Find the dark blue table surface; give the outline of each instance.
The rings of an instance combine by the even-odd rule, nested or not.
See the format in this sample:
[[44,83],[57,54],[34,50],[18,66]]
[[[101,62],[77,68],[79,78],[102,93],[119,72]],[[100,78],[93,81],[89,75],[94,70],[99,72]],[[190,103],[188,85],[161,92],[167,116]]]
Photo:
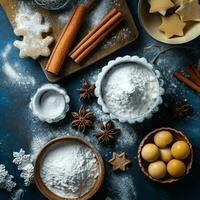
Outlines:
[[[129,137],[122,134],[127,134],[126,129],[129,125],[124,125],[121,133],[115,146],[111,147],[105,147],[97,144],[96,140],[92,137],[92,130],[86,134],[86,138],[96,145],[100,151],[105,162],[106,174],[104,184],[93,199],[102,200],[109,196],[112,200],[131,200],[135,199],[140,200],[174,200],[178,199],[187,200],[191,199],[196,200],[200,199],[200,113],[200,100],[198,95],[173,78],[171,74],[172,69],[175,67],[181,70],[182,66],[186,64],[196,64],[200,56],[199,52],[192,49],[186,49],[174,48],[160,56],[155,65],[155,68],[159,69],[164,80],[166,92],[164,96],[164,102],[160,107],[159,112],[155,114],[153,118],[148,120],[141,124],[136,124],[131,127],[130,139],[127,143],[122,145],[119,140]],[[3,56],[7,45],[12,43],[16,38],[8,21],[1,8],[0,10],[0,112],[0,163],[5,165],[9,172],[15,176],[15,180],[17,184],[17,188],[22,188],[26,191],[23,199],[28,200],[40,200],[45,199],[34,184],[27,188],[23,186],[23,181],[19,178],[19,173],[16,168],[12,163],[12,152],[24,148],[29,153],[34,150],[36,144],[32,140],[40,141],[40,138],[48,135],[49,139],[64,134],[78,134],[69,128],[70,120],[68,115],[65,120],[55,125],[49,125],[34,119],[29,109],[30,98],[41,85],[48,82],[38,63],[30,59],[20,59],[18,50],[12,46],[7,57]],[[190,140],[194,149],[194,160],[193,167],[190,174],[182,180],[174,184],[168,185],[157,184],[147,179],[140,170],[137,163],[137,147],[143,136],[152,130],[163,126],[168,127],[173,127],[184,132]],[[129,55],[145,56],[149,61],[161,50],[171,47],[171,46],[157,42],[145,33],[138,20],[137,11],[137,1],[127,0],[129,6],[135,19],[140,35],[137,41],[92,66],[88,69],[74,75],[59,83],[62,87],[66,88],[71,100],[70,106],[72,110],[77,110],[82,103],[78,99],[79,97],[75,89],[80,87],[80,80],[89,78],[110,60],[118,56]],[[113,173],[108,165],[107,160],[111,157],[112,151],[120,152],[125,151],[132,162],[127,172],[123,173]],[[195,109],[192,115],[184,119],[178,120],[173,119],[171,109],[176,101],[186,99],[190,105]],[[200,38],[190,43],[183,45],[188,47],[197,48],[200,46]],[[10,199],[10,194],[0,190],[0,199],[5,200]],[[11,65],[10,69],[9,73],[5,71],[5,65]],[[90,108],[90,103],[84,105]],[[96,104],[93,101],[92,105]],[[95,117],[100,117],[99,114]]]

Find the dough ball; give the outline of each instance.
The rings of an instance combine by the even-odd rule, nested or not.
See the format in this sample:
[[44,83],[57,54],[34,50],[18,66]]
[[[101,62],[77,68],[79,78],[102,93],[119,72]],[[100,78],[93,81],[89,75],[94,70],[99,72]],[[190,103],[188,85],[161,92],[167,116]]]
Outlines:
[[168,162],[171,160],[172,160],[173,156],[172,158],[171,149],[169,148],[163,148],[165,149],[160,149],[160,159],[165,162],[167,163]]
[[185,173],[186,167],[184,163],[184,162],[181,161],[176,159],[172,159],[167,165],[167,171],[171,176],[176,177],[180,177]]
[[172,156],[173,154],[174,158],[182,160],[183,159],[187,158],[189,156],[190,152],[190,148],[188,144],[186,143],[188,142],[182,141],[178,141],[174,143],[171,148]]
[[173,141],[173,137],[171,133],[168,131],[161,131],[157,133],[156,133],[154,137],[154,141],[157,146],[161,148],[164,148]]
[[154,144],[150,143],[145,145],[144,146],[142,149],[142,150],[141,154],[143,159],[149,162],[152,162],[158,159],[160,155],[160,153],[159,148]]
[[148,168],[148,172],[150,175],[151,176],[156,179],[159,179],[163,178],[166,174],[166,166],[164,162],[162,161],[156,161],[154,162],[149,164]]

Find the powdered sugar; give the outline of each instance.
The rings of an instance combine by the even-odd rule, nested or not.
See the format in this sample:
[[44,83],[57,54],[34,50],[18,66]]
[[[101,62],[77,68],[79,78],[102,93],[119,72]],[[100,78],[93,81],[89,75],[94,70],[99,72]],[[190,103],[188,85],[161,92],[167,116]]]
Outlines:
[[130,36],[131,38],[132,33],[131,31],[128,27],[124,27],[122,28],[118,31],[117,32],[112,34],[112,36],[106,39],[103,43],[101,47],[102,48],[109,48],[115,45],[120,42],[121,44],[124,40],[125,43]]
[[50,150],[46,153],[41,165],[40,173],[42,180],[48,189],[60,197],[73,199],[78,198],[82,196],[88,192],[94,185],[99,174],[98,169],[97,161],[94,154],[91,149],[84,144],[74,141],[67,141],[59,143],[52,145]]
[[13,62],[9,61],[8,61],[11,56],[12,45],[8,43],[2,51],[2,55],[1,53],[0,57],[2,61],[2,72],[10,79],[11,83],[16,84],[19,86],[26,86],[31,85],[31,86],[35,85],[35,81],[34,77],[28,75],[24,76],[19,70],[20,70],[20,63],[16,61]]
[[137,198],[136,189],[134,185],[134,180],[132,176],[128,174],[115,174],[113,172],[110,178],[108,190],[111,195],[109,198],[113,200],[136,200]]
[[115,67],[108,72],[102,83],[102,90],[103,100],[110,112],[116,116],[121,118],[122,117],[127,120],[132,119],[138,118],[147,113],[151,111],[154,106],[155,102],[159,95],[159,85],[157,77],[148,68],[138,64],[134,63],[123,63]]

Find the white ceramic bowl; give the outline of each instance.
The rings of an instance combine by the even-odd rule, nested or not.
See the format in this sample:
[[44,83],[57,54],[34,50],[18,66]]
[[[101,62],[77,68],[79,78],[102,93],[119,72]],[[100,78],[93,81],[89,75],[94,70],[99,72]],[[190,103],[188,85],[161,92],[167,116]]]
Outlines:
[[148,0],[139,0],[138,7],[138,12],[140,21],[146,32],[152,37],[156,40],[164,43],[171,44],[183,44],[188,42],[191,41],[199,36],[200,36],[200,22],[191,23],[186,26],[184,30],[185,31],[185,35],[181,37],[179,37],[167,38],[164,33],[159,30],[159,26],[161,25],[161,17],[162,15],[158,13],[149,13],[150,6],[149,5]]
[[[136,122],[141,122],[145,119],[147,118],[151,118],[153,113],[157,112],[158,110],[158,105],[162,103],[162,96],[164,93],[163,84],[163,80],[160,79],[160,74],[158,70],[153,70],[153,66],[149,63],[147,61],[145,58],[140,58],[137,56],[127,56],[123,57],[117,57],[116,60],[113,60],[109,62],[106,66],[101,69],[103,70],[99,73],[98,77],[98,81],[97,79],[96,84],[95,94],[98,98],[97,102],[102,108],[103,112],[108,113],[110,114],[111,119],[117,119],[121,122],[127,122],[131,124],[135,123]],[[147,112],[141,115],[136,118],[125,119],[123,116],[118,116],[113,113],[111,109],[110,111],[109,109],[104,101],[102,91],[102,84],[106,75],[111,69],[112,68],[117,67],[117,65],[120,65],[124,63],[129,63],[131,62],[136,63],[144,66],[150,70],[155,76],[155,78],[157,78],[159,86],[158,87],[159,93],[151,109]]]
[[38,117],[41,121],[44,121],[50,123],[57,122],[65,118],[67,111],[68,113],[70,99],[65,90],[58,85],[56,84],[46,84],[39,88],[35,94],[31,99],[30,105],[30,109],[32,110],[34,116]]

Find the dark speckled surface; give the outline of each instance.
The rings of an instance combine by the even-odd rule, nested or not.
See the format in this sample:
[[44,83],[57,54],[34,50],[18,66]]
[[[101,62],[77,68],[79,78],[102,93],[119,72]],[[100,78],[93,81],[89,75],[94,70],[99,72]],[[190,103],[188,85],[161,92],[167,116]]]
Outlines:
[[[113,147],[99,147],[101,153],[105,161],[109,159],[112,151],[126,151],[132,164],[126,173],[112,173],[108,164],[105,162],[106,170],[106,177],[102,187],[93,199],[98,200],[103,200],[108,196],[115,200],[174,200],[178,199],[187,200],[191,199],[196,200],[200,199],[200,155],[200,100],[199,96],[174,79],[171,74],[171,70],[175,67],[181,70],[183,64],[195,64],[200,57],[200,52],[189,49],[185,49],[175,48],[160,56],[155,65],[156,68],[160,70],[162,78],[164,79],[166,92],[164,96],[164,102],[160,108],[159,112],[155,114],[153,118],[141,124],[136,124],[132,127],[135,140],[132,145],[117,145]],[[28,107],[31,96],[35,93],[36,89],[47,81],[39,65],[30,59],[20,59],[16,48],[12,47],[6,59],[2,55],[7,45],[12,43],[15,39],[12,29],[6,17],[0,8],[0,72],[0,163],[5,164],[10,173],[14,175],[19,188],[23,188],[25,191],[24,200],[41,200],[45,199],[34,185],[28,188],[24,188],[22,180],[19,177],[19,173],[16,168],[12,163],[12,151],[18,151],[22,146],[27,152],[31,152],[31,144],[34,137],[38,138],[42,137],[46,134],[50,138],[57,136],[61,132],[70,131],[66,127],[69,123],[69,116],[61,122],[54,125],[50,125],[40,122],[36,119],[33,120],[32,115]],[[167,126],[176,128],[184,132],[190,140],[194,149],[194,161],[193,168],[190,174],[181,181],[171,185],[163,185],[151,182],[144,176],[138,167],[136,156],[137,146],[144,135],[155,128],[163,127],[161,126]],[[150,62],[160,49],[162,50],[171,47],[171,46],[156,42],[147,35],[139,24],[137,14],[137,0],[127,0],[130,8],[135,18],[140,34],[136,42],[126,47],[98,63],[86,70],[76,74],[60,83],[68,92],[71,99],[71,110],[77,110],[82,103],[78,100],[78,93],[74,90],[80,86],[80,80],[89,76],[94,71],[103,66],[110,60],[118,56],[131,55],[145,56]],[[188,103],[195,109],[192,115],[183,120],[176,120],[172,118],[171,106],[173,107],[174,102],[181,99],[187,99]],[[10,76],[6,75],[4,68],[7,63],[17,72],[17,76]],[[200,37],[192,42],[183,46],[198,48],[200,44]],[[5,200],[10,199],[10,194],[0,190],[0,199]],[[92,138],[92,133],[88,133],[86,138]],[[121,138],[126,132],[123,129]],[[155,47],[145,48],[153,44]],[[96,146],[96,140],[91,140]],[[129,185],[124,190],[124,185]],[[115,187],[117,184],[122,186]]]

